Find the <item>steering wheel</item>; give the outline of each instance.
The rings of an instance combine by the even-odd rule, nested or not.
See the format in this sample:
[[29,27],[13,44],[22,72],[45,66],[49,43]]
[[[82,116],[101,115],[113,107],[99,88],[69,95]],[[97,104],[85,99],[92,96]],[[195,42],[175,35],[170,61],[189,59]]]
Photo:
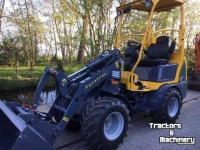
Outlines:
[[127,44],[129,47],[133,47],[137,50],[138,48],[139,50],[142,44],[135,40],[129,40]]

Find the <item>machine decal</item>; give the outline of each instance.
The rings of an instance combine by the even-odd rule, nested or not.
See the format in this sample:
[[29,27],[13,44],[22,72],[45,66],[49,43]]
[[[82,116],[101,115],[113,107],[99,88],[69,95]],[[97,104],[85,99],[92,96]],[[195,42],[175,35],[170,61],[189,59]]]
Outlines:
[[116,68],[119,68],[119,63],[117,61],[115,62]]
[[106,76],[106,73],[102,74],[102,75],[98,77],[94,80],[85,86],[85,89],[88,89],[90,87],[99,80]]
[[69,120],[69,118],[65,117],[63,117],[63,121],[68,122]]

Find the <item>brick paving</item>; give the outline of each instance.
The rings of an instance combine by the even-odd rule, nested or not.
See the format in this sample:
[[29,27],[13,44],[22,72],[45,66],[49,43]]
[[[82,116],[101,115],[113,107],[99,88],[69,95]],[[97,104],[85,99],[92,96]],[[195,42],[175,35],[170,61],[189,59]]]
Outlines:
[[[137,114],[135,119],[130,124],[130,128],[127,133],[128,135],[124,140],[123,144],[120,144],[118,150],[134,150],[132,149],[139,150],[200,150],[200,92],[196,91],[188,91],[187,97],[184,100],[184,104],[180,114],[179,118],[176,123],[182,123],[182,129],[174,129],[175,137],[196,137],[196,145],[178,145],[175,143],[159,143],[159,137],[162,136],[169,137],[169,129],[151,129],[149,124],[153,120],[146,114]],[[82,137],[79,131],[72,131],[70,132],[66,130],[57,140],[54,147],[59,150],[91,150],[89,146]]]
[[194,145],[178,145],[174,143],[159,143],[159,136],[162,136],[169,137],[169,129],[150,129],[149,121],[150,123],[152,118],[148,118],[143,121],[145,122],[137,123],[133,123],[131,127],[128,132],[128,136],[124,141],[123,145],[120,145],[118,149],[121,150],[128,150],[132,149],[141,150],[200,150],[200,114],[199,109],[200,103],[200,99],[196,99],[184,104],[182,110],[181,109],[181,114],[178,120],[177,119],[177,123],[182,123],[182,129],[174,129],[175,135],[173,136],[178,137],[195,137],[196,139],[196,144]]

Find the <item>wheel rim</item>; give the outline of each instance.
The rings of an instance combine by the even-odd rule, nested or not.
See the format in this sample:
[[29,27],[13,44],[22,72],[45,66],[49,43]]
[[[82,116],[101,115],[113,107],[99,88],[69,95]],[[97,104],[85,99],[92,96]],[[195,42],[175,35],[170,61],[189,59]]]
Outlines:
[[124,127],[124,119],[121,113],[117,112],[114,112],[110,114],[106,119],[104,123],[104,135],[105,135],[107,139],[112,140],[114,140],[119,137],[122,132],[122,131]]
[[177,114],[179,105],[178,103],[178,99],[174,97],[172,98],[171,98],[168,104],[168,113],[170,117],[173,117]]

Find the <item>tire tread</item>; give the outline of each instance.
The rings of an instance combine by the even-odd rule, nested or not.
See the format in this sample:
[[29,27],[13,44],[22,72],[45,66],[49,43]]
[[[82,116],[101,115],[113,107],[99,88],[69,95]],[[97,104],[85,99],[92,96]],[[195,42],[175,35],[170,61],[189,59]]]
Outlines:
[[[82,115],[81,124],[82,133],[87,142],[91,144],[92,147],[99,150],[102,149],[111,149],[118,146],[119,144],[123,142],[123,138],[125,137],[126,133],[121,133],[124,135],[120,137],[115,144],[113,148],[111,145],[108,147],[107,147],[103,140],[99,137],[100,130],[99,132],[100,124],[100,122],[102,117],[106,111],[112,107],[120,107],[124,109],[127,114],[128,119],[129,118],[128,113],[129,115],[129,109],[128,111],[127,107],[121,100],[109,97],[101,97],[103,98],[93,99],[91,103],[92,104],[87,104],[86,109],[83,113]],[[126,125],[125,123],[125,130],[126,132],[128,128],[128,124]]]

